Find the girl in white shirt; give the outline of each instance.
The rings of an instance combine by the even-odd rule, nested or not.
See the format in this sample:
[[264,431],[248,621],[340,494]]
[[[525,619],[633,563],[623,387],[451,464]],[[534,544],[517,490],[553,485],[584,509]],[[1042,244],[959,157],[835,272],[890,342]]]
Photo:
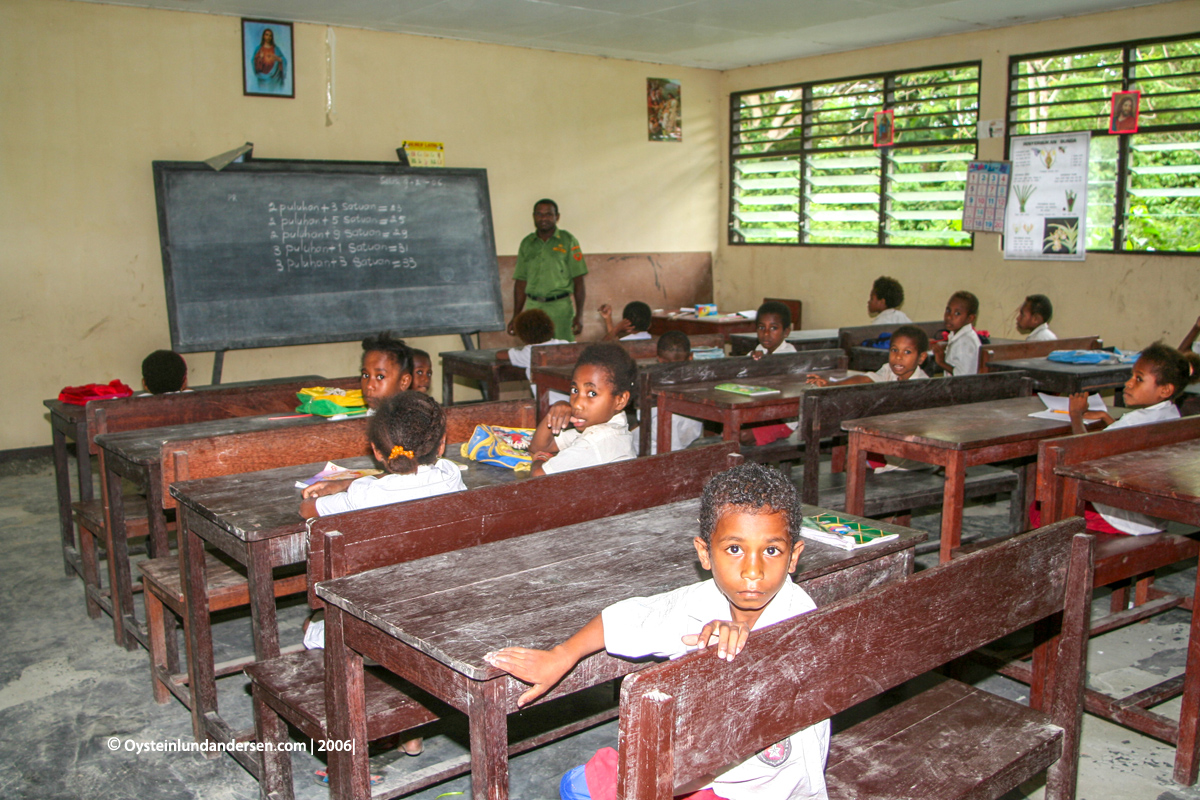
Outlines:
[[[1107,412],[1087,411],[1087,392],[1071,395],[1070,407],[1073,433],[1084,433],[1084,420],[1099,420],[1103,428],[1115,429],[1178,419],[1180,414],[1175,402],[1183,393],[1187,385],[1200,379],[1200,356],[1193,352],[1180,352],[1160,341],[1142,351],[1124,388],[1124,397],[1127,407],[1134,409],[1115,421]],[[1096,503],[1084,513],[1090,530],[1138,535],[1157,533],[1165,530],[1165,521],[1134,512]]]
[[817,374],[808,374],[806,383],[818,386],[863,384],[877,382],[892,382],[916,379],[927,379],[928,375],[921,369],[921,365],[925,362],[929,345],[928,336],[922,329],[911,325],[905,325],[897,329],[891,336],[888,362],[875,372],[851,376],[840,380],[833,380]]

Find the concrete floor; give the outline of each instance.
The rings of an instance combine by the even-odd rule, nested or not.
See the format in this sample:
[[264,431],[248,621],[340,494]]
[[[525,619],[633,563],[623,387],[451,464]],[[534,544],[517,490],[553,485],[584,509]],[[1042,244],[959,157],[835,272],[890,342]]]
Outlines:
[[[64,577],[59,545],[53,472],[47,459],[0,464],[0,675],[0,796],[7,798],[106,798],[240,800],[258,797],[258,783],[228,756],[209,761],[197,753],[126,752],[127,743],[191,741],[190,718],[184,707],[174,700],[160,707],[152,701],[146,653],[125,651],[113,644],[109,617],[87,618],[79,579]],[[1182,788],[1171,781],[1172,747],[1087,715],[1084,728],[1078,797],[1082,800],[1200,800],[1200,788]],[[1188,615],[1177,611],[1092,641],[1088,677],[1093,686],[1133,691],[1183,671]],[[515,758],[511,764],[512,797],[532,800],[556,798],[559,776],[603,745],[616,745],[615,722]],[[392,750],[373,757],[373,771],[392,773],[420,768],[439,755],[465,751],[462,727],[447,726],[430,731],[425,755],[411,759]],[[249,621],[244,615],[228,615],[214,627],[219,659],[249,651]],[[967,509],[965,534],[997,535],[1007,519],[1006,500]],[[234,676],[220,681],[221,710],[236,722],[248,724],[252,715],[243,679]],[[310,779],[321,763],[307,753],[294,755],[297,798],[323,800],[329,793]],[[306,607],[292,602],[281,610],[282,641],[298,641]],[[1012,698],[1024,697],[1024,687],[980,670],[977,683]],[[447,794],[471,793],[466,775],[413,796],[428,800]],[[1161,576],[1161,583],[1191,591],[1195,567]],[[1005,800],[1043,797],[1039,782],[1013,791]],[[913,526],[937,532],[938,515],[917,516]],[[1097,610],[1106,606],[1106,595],[1097,596]],[[919,560],[926,567],[937,558],[926,556]],[[1163,709],[1177,712],[1177,700]]]

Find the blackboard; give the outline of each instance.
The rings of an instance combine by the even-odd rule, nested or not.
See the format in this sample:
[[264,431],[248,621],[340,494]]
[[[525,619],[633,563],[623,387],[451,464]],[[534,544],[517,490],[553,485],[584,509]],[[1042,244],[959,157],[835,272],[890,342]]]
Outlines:
[[231,165],[219,172],[202,163],[155,161],[153,167],[172,348],[181,353],[355,340],[386,329],[407,337],[503,329],[504,324],[486,170],[411,168],[389,163],[261,160]]

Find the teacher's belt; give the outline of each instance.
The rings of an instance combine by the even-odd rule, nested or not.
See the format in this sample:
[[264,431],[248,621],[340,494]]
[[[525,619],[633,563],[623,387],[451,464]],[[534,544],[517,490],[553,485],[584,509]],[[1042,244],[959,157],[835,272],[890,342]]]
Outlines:
[[538,296],[528,295],[529,299],[539,302],[546,303],[557,301],[571,296],[572,292],[563,292],[547,296]]

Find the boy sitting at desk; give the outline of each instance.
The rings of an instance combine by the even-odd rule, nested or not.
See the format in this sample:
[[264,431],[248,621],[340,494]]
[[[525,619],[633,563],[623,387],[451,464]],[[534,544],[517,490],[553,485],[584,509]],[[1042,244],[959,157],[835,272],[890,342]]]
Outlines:
[[652,320],[652,312],[648,304],[641,301],[632,301],[625,306],[622,313],[622,318],[614,325],[612,307],[608,304],[600,305],[599,312],[604,320],[607,332],[601,341],[628,340],[638,340],[652,338],[648,330]]
[[[633,598],[611,605],[565,642],[546,652],[513,646],[487,655],[488,662],[533,685],[517,701],[524,706],[550,689],[583,658],[602,649],[624,658],[677,658],[693,650],[715,646],[717,658],[732,661],[745,646],[750,632],[815,609],[812,599],[790,579],[804,546],[799,537],[801,511],[795,486],[777,471],[749,462],[715,476],[706,487],[701,498],[700,533],[693,541],[701,566],[712,573],[712,579],[648,598]],[[807,728],[726,770],[693,796],[693,800],[769,798],[827,798],[823,773],[829,739],[829,722],[825,721]],[[606,747],[587,763],[566,773],[559,788],[564,800],[613,800],[617,788],[617,753]]]
[[1040,294],[1033,294],[1026,297],[1016,316],[1016,326],[1019,332],[1026,335],[1026,341],[1053,341],[1059,338],[1047,327],[1052,318],[1053,310],[1051,302],[1047,296]]

